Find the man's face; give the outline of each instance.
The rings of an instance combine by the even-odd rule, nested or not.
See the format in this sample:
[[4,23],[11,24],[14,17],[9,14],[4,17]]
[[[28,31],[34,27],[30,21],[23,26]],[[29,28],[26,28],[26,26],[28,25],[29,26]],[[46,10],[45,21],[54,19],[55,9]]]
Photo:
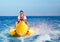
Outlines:
[[24,13],[22,12],[20,12],[20,16],[23,16]]

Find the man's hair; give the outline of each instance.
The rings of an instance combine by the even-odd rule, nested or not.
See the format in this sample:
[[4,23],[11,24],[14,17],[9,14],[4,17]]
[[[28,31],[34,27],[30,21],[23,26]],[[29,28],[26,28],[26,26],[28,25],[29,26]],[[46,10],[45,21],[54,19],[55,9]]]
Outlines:
[[20,13],[24,11],[22,10],[20,10]]

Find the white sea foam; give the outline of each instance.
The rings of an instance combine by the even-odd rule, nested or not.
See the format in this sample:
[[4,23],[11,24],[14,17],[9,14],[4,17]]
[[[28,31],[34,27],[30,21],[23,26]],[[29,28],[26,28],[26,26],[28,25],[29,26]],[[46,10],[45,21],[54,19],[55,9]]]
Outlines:
[[[31,27],[34,31],[34,35],[31,36],[38,35],[40,35],[40,36],[36,38],[35,42],[39,42],[39,41],[43,42],[43,41],[47,40],[51,41],[49,40],[57,38],[58,34],[60,34],[60,31],[56,30],[52,30],[52,28],[55,28],[51,25],[46,24],[48,23],[43,23],[39,24],[37,26],[33,26]],[[1,37],[5,39],[4,42],[6,41],[7,42],[8,40],[9,39],[13,39],[11,38],[6,36],[5,34],[9,35],[6,33],[9,33],[9,29],[13,28],[14,27],[10,27],[8,30],[8,28],[1,32],[0,35]],[[23,41],[21,42],[24,42],[24,37],[23,39],[19,38]],[[26,36],[25,40],[27,38]],[[41,35],[41,34],[42,34],[43,35]]]

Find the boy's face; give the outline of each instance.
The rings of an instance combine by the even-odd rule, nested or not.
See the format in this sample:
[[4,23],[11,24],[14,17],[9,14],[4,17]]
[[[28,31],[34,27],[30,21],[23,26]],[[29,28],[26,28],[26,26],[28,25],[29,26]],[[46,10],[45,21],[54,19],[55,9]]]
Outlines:
[[20,12],[20,14],[23,14],[23,12]]
[[20,16],[23,16],[25,14],[22,12],[20,12]]

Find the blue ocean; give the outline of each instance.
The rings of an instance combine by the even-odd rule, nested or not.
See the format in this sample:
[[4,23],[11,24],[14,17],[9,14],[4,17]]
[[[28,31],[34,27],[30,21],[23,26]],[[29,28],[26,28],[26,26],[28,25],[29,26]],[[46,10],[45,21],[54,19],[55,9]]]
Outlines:
[[17,20],[17,17],[19,16],[0,16],[0,42],[60,42],[60,16],[27,16],[27,21],[29,22],[29,26],[32,30],[33,28],[35,32],[34,35],[33,35],[29,37],[19,37],[17,38],[11,37],[9,33],[10,29],[15,28],[15,24]]

